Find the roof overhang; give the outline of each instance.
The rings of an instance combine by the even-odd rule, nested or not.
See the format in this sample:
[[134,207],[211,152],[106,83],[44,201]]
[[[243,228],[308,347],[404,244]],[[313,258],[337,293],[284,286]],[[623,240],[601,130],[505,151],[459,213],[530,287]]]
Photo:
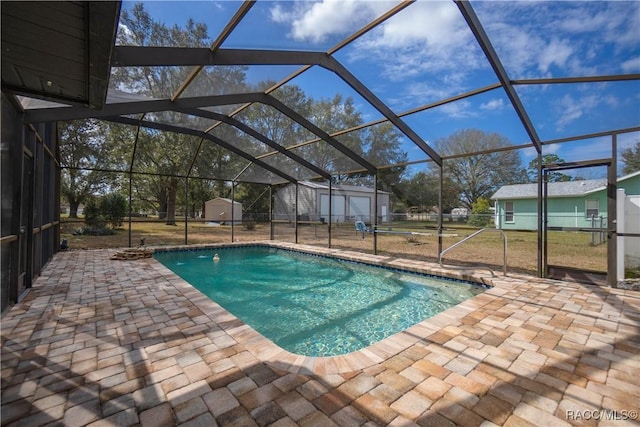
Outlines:
[[2,3],[2,91],[10,93],[85,106],[94,109],[101,109],[105,102],[111,66],[111,58],[116,35],[121,5],[120,1],[85,1],[81,2],[61,1],[7,1]]

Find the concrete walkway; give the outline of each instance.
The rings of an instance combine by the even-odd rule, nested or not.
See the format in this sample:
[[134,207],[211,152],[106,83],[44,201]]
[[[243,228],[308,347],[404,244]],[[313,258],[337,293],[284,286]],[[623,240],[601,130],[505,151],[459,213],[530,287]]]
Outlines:
[[[254,426],[377,426],[497,426],[637,425],[640,402],[640,293],[522,276],[492,279],[478,271],[470,274],[494,287],[454,308],[364,350],[337,358],[307,358],[290,354],[266,340],[153,259],[111,261],[112,250],[61,252],[48,264],[27,297],[2,315],[2,395],[1,421],[3,426]],[[416,269],[440,271],[436,265],[309,247],[285,245]]]

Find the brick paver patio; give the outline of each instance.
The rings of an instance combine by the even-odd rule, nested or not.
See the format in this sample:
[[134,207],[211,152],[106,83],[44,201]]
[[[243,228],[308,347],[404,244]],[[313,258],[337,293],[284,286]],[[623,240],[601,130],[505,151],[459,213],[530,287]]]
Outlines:
[[[638,425],[637,411],[640,406],[640,293],[522,276],[489,278],[486,273],[472,272],[473,277],[494,284],[493,288],[454,308],[368,348],[350,355],[332,358],[310,358],[293,355],[273,345],[154,260],[110,261],[113,250],[61,252],[48,264],[27,297],[2,315],[2,425],[35,427],[49,425],[84,426],[341,426],[380,425],[403,426],[497,426]],[[343,252],[347,257],[439,272],[437,265]],[[304,247],[313,251],[338,252]]]

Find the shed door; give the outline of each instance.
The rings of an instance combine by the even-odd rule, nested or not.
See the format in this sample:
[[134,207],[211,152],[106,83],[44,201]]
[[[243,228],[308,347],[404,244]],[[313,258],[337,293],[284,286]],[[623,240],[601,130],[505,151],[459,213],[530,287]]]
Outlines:
[[362,221],[367,223],[371,223],[371,201],[370,197],[352,196],[349,199],[349,214],[354,221]]
[[[331,208],[332,212],[331,219],[332,222],[346,222],[346,201],[344,195],[332,195],[332,204]],[[329,215],[329,196],[326,194],[320,194],[320,209],[321,217],[327,218]]]

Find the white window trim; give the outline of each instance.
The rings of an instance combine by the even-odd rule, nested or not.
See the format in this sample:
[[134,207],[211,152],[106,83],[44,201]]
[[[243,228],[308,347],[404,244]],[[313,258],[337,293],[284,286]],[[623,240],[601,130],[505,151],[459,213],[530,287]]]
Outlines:
[[591,215],[588,214],[589,209],[588,204],[590,202],[595,202],[596,206],[597,212],[595,216],[598,217],[600,216],[599,201],[599,199],[585,199],[585,217],[587,220],[591,220]]
[[[507,202],[506,201],[504,207],[505,211],[505,223],[507,223],[511,224],[515,223],[515,202],[511,201]],[[507,210],[507,204],[511,203],[512,207],[511,211]],[[512,219],[511,220],[507,220],[508,214],[509,211],[511,214]]]

